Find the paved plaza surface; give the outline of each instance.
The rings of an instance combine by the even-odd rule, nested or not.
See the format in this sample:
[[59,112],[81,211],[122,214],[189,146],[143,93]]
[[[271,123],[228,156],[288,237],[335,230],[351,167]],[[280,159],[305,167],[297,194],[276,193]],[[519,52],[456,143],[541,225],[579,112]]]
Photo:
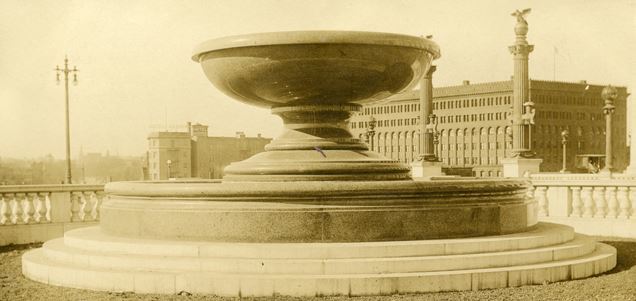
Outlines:
[[[455,292],[412,295],[405,295],[358,297],[341,296],[337,297],[309,298],[278,297],[274,298],[242,298],[250,300],[319,300],[332,301],[349,300],[353,301],[406,300],[636,300],[636,239],[613,239],[601,237],[595,239],[615,247],[618,252],[617,267],[611,271],[602,275],[585,279],[531,286],[477,291]],[[241,298],[226,298],[213,296],[195,295],[184,292],[178,295],[166,295],[100,292],[51,286],[26,279],[21,273],[21,255],[28,249],[40,247],[39,244],[0,247],[0,300],[28,301],[51,300],[155,300],[237,300]]]

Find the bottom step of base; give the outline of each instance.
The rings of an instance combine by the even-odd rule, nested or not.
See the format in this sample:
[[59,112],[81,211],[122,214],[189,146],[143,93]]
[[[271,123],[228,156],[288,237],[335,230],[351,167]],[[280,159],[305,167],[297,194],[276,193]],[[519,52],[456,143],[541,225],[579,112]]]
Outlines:
[[202,294],[212,294],[222,296],[265,296],[286,295],[290,296],[363,295],[385,295],[389,294],[473,290],[519,286],[583,278],[609,271],[616,265],[616,250],[612,247],[598,242],[595,251],[582,257],[539,264],[482,269],[408,273],[364,274],[320,275],[271,275],[249,274],[226,274],[205,272],[175,271],[121,270],[89,267],[81,265],[56,262],[46,257],[42,248],[27,252],[22,259],[23,274],[31,279],[52,285],[107,291],[133,291],[137,293],[154,293],[173,294],[183,291]]

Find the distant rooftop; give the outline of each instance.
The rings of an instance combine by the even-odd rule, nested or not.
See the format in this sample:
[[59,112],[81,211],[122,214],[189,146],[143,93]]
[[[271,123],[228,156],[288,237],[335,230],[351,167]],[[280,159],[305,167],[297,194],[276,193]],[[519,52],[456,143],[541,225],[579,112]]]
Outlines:
[[[513,92],[512,80],[477,83],[472,83],[465,79],[461,84],[455,85],[434,87],[432,96],[437,98],[442,97],[474,94],[504,92]],[[555,81],[530,79],[530,89],[534,89],[568,91],[578,91],[587,87],[595,89],[601,89],[607,85],[603,84],[597,84],[589,83],[585,80],[574,82]],[[391,96],[386,100],[390,101],[411,100],[419,98],[419,89],[415,89]],[[626,89],[626,87],[618,86],[614,86],[620,89]]]

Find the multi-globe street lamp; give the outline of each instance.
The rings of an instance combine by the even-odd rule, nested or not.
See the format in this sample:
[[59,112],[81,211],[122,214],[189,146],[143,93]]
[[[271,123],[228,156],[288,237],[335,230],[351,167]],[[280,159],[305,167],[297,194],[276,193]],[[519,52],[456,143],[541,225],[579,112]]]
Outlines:
[[376,122],[375,118],[371,115],[367,124],[367,128],[365,134],[365,138],[366,142],[370,147],[371,151],[375,150],[374,149],[374,143],[373,145],[374,139]]
[[75,85],[78,83],[77,76],[78,70],[74,65],[73,69],[69,69],[68,64],[68,59],[65,55],[64,64],[64,68],[61,68],[58,66],[53,70],[56,71],[56,80],[59,85],[60,79],[60,75],[63,74],[64,75],[65,95],[65,120],[66,142],[66,163],[65,184],[72,184],[71,166],[70,151],[70,134],[69,111],[69,87],[68,82],[69,78],[69,74],[73,75],[73,82]]
[[606,139],[605,162],[605,166],[603,169],[604,172],[611,173],[613,168],[613,159],[612,136],[612,131],[613,123],[612,116],[615,112],[616,107],[614,106],[614,102],[618,96],[618,92],[616,88],[610,85],[609,85],[602,90],[601,96],[604,101],[604,105],[602,109],[604,115],[606,120]]
[[567,150],[566,148],[567,146],[569,135],[569,131],[566,129],[561,132],[562,152],[562,168],[559,172],[563,173],[567,172],[566,164]]
[[168,159],[166,162],[167,166],[167,179],[169,180],[171,177],[171,170],[172,160]]

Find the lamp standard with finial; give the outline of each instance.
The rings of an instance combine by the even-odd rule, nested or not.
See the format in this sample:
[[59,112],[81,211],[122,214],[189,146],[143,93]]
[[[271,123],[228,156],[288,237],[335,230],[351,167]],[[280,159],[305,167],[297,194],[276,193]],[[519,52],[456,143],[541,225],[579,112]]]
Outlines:
[[605,162],[605,166],[602,170],[607,173],[611,173],[613,166],[612,158],[613,154],[612,145],[612,115],[614,114],[615,110],[614,102],[617,98],[618,92],[616,88],[609,85],[602,90],[601,96],[604,101],[604,107],[602,108],[603,112],[606,117],[606,141]]
[[66,169],[65,180],[66,184],[72,184],[71,166],[70,151],[70,136],[69,113],[69,85],[68,87],[69,74],[73,74],[73,83],[76,85],[78,81],[77,78],[77,72],[79,71],[74,65],[73,69],[68,69],[68,58],[65,56],[63,69],[58,66],[53,70],[56,71],[56,80],[59,85],[60,80],[60,76],[61,72],[64,76],[65,92],[65,120],[66,142]]
[[433,91],[432,78],[433,74],[436,70],[436,65],[431,65],[423,76],[420,85],[420,114],[419,118],[420,140],[421,149],[418,159],[422,161],[436,162],[437,160],[434,149],[433,136],[434,134],[432,130],[433,126],[433,122],[429,119],[433,114]]
[[426,132],[430,134],[432,137],[432,141],[433,157],[435,161],[439,161],[439,153],[437,149],[437,145],[439,144],[439,136],[438,127],[437,116],[433,113],[432,112],[429,116],[429,124],[426,125]]
[[563,173],[567,172],[566,165],[567,149],[566,149],[568,141],[569,135],[569,131],[566,129],[561,132],[561,136],[562,140],[561,139],[562,145],[562,168],[559,172]]
[[370,150],[373,151],[374,149],[374,144],[373,144],[375,132],[376,121],[374,117],[370,116],[365,134],[366,142],[370,146]]
[[168,159],[166,162],[167,166],[167,179],[169,180],[171,177],[171,168],[172,160]]

